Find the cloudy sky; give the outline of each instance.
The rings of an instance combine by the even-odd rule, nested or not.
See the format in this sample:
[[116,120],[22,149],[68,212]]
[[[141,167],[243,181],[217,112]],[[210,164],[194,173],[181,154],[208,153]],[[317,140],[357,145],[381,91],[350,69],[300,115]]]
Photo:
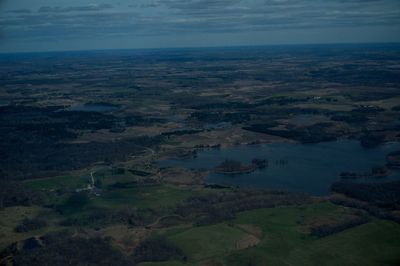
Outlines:
[[252,45],[319,43],[390,42],[400,42],[400,0],[113,0],[0,0],[0,52],[72,50],[133,48],[147,48]]

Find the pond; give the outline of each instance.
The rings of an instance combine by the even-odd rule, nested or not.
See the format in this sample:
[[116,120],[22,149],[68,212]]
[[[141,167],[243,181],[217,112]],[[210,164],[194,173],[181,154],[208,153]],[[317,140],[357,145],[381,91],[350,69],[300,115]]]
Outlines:
[[[370,172],[372,168],[385,165],[385,158],[388,153],[400,149],[400,143],[389,143],[374,149],[366,149],[361,147],[358,141],[350,140],[319,143],[315,144],[285,143],[274,143],[262,145],[239,146],[223,149],[207,149],[198,152],[197,157],[183,160],[173,159],[158,161],[160,167],[178,166],[193,169],[213,169],[226,159],[235,160],[248,164],[253,158],[267,159],[269,163],[268,167],[248,174],[228,175],[212,173],[206,178],[206,182],[214,184],[247,187],[301,191],[316,195],[330,195],[330,187],[333,182],[339,180],[339,174],[343,172],[356,172],[363,173]],[[392,170],[387,177],[380,178],[378,182],[400,179],[400,173]],[[376,177],[363,180],[367,182],[377,182]]]

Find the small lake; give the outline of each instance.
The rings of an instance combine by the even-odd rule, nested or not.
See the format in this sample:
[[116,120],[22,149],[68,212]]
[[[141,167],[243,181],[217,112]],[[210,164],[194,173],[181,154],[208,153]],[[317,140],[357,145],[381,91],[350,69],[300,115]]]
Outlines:
[[110,112],[115,111],[119,109],[119,106],[110,104],[94,103],[88,103],[84,104],[70,107],[66,110],[70,111],[74,111],[93,112]]
[[[157,164],[161,167],[177,166],[192,169],[212,169],[227,159],[235,160],[248,164],[253,158],[266,159],[270,162],[268,167],[248,174],[230,175],[211,173],[205,180],[209,183],[234,186],[301,191],[316,195],[330,195],[330,187],[333,182],[338,180],[340,172],[358,172],[363,173],[370,172],[373,167],[383,166],[386,162],[385,158],[388,153],[400,149],[400,143],[389,143],[374,149],[366,149],[361,147],[358,141],[346,140],[345,141],[327,142],[314,144],[286,143],[274,143],[262,145],[240,146],[223,149],[208,149],[199,151],[197,157],[183,160],[171,159],[161,161]],[[380,178],[362,178],[366,182],[383,182],[400,179],[400,171],[391,171],[388,177]]]

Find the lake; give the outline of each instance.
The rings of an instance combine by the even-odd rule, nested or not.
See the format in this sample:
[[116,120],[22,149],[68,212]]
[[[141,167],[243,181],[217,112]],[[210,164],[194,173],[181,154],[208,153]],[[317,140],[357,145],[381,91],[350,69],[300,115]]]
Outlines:
[[[254,158],[265,159],[269,160],[269,165],[266,169],[258,170],[249,174],[229,175],[210,173],[206,179],[208,183],[234,186],[301,191],[320,196],[330,194],[330,187],[333,182],[339,180],[338,175],[342,172],[370,172],[372,168],[385,165],[385,158],[388,153],[400,149],[400,143],[389,143],[374,149],[366,149],[361,147],[358,141],[352,140],[344,140],[342,141],[328,142],[313,144],[289,143],[274,143],[262,145],[239,146],[222,149],[207,149],[199,151],[197,157],[183,160],[171,159],[159,161],[158,166],[164,167],[178,166],[193,169],[212,169],[225,160],[230,159],[248,163]],[[380,182],[400,179],[400,171],[391,171],[388,177],[378,179],[372,178],[362,180],[366,182]]]

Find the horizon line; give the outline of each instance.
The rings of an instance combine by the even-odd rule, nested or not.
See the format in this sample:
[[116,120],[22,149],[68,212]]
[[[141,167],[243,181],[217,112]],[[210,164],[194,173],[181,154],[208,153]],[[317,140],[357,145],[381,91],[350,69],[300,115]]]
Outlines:
[[400,45],[400,42],[339,42],[337,43],[293,43],[271,44],[240,45],[227,45],[205,46],[191,46],[161,47],[155,47],[123,48],[114,48],[92,49],[82,49],[60,50],[40,50],[26,51],[4,52],[0,52],[1,56],[7,55],[30,54],[60,53],[66,53],[70,52],[73,53],[88,52],[129,51],[135,51],[166,50],[188,50],[211,49],[229,49],[240,48],[273,47],[301,46],[335,46],[358,45]]

